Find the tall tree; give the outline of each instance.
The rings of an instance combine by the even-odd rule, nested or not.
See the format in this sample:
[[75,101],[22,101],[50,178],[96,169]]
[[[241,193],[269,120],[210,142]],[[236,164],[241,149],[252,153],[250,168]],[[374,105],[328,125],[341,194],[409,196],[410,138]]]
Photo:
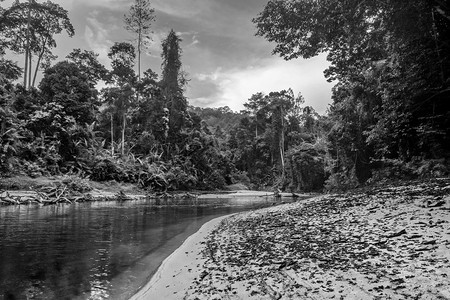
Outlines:
[[[24,54],[24,87],[30,87],[35,85],[37,74],[40,68],[46,68],[50,66],[50,61],[56,58],[50,50],[56,46],[55,35],[65,31],[70,37],[74,35],[74,29],[68,16],[68,12],[59,5],[49,1],[43,3],[39,3],[34,0],[30,0],[26,3],[14,2],[12,6],[3,13],[3,19],[7,20],[5,29],[3,34],[7,41],[10,50],[15,52]],[[33,75],[31,66],[33,55],[37,58],[36,64]]]
[[149,0],[135,0],[135,2],[130,8],[129,12],[124,16],[125,28],[133,34],[135,35],[136,42],[137,46],[136,49],[138,53],[138,78],[140,81],[141,75],[141,53],[146,47],[151,39],[150,35],[151,31],[151,26],[155,19],[155,10],[151,8]]
[[112,71],[111,73],[113,82],[118,86],[131,85],[135,83],[136,79],[136,75],[133,69],[135,62],[136,55],[134,46],[132,44],[125,42],[117,42],[109,49],[108,56],[111,60]]
[[162,79],[161,83],[164,94],[167,100],[167,106],[169,110],[169,136],[175,138],[185,124],[187,113],[187,101],[183,94],[183,89],[186,83],[186,79],[181,69],[182,64],[181,61],[181,57],[182,49],[180,48],[181,38],[176,34],[174,30],[171,30],[166,39],[163,40],[162,45],[162,56],[163,60],[162,67]]
[[100,80],[107,81],[109,80],[108,71],[98,60],[99,54],[95,53],[92,51],[83,50],[79,49],[75,49],[65,57],[71,62],[75,63],[82,72],[87,75],[90,84],[94,87]]
[[[115,108],[115,113],[111,115],[111,124],[113,124],[114,114],[118,117],[115,118],[121,120],[121,150],[123,155],[125,151],[125,134],[129,108],[133,104],[134,92],[134,86],[136,82],[136,75],[133,69],[135,62],[135,48],[129,43],[124,42],[118,43],[116,42],[111,48],[108,54],[108,56],[111,60],[112,71],[111,72],[112,81],[117,85],[114,87],[106,88],[103,92],[105,98],[110,107]],[[111,132],[113,132],[113,126],[111,126]],[[114,143],[113,139],[110,143]]]
[[162,51],[161,55],[163,60],[162,67],[162,84],[168,92],[177,92],[181,91],[186,83],[184,76],[181,70],[182,65],[181,60],[182,48],[181,50],[180,44],[182,40],[176,33],[172,28],[167,37],[162,41]]
[[267,107],[269,99],[264,94],[260,92],[261,93],[253,94],[248,100],[248,102],[244,103],[244,106],[249,114],[249,115],[254,117],[255,121],[255,138],[259,137],[258,136],[258,132],[260,134],[264,132],[267,119]]
[[280,92],[271,92],[268,96],[268,107],[271,113],[271,117],[272,143],[271,142],[272,150],[272,160],[277,165],[281,172],[282,179],[284,179],[285,173],[285,136],[287,127],[287,116],[290,110],[294,108],[296,100],[292,90],[284,90]]
[[[353,151],[343,139],[341,144],[345,148],[339,153],[347,153],[348,169],[360,165],[355,157],[371,152],[369,146],[374,146],[378,158],[398,158],[408,160],[415,156],[430,157],[441,157],[450,150],[449,113],[449,105],[447,99],[450,92],[450,59],[449,6],[442,1],[432,0],[397,1],[393,0],[377,1],[350,0],[338,1],[288,0],[270,0],[260,14],[253,20],[258,29],[257,34],[275,43],[274,52],[287,59],[312,57],[322,52],[328,53],[327,58],[332,65],[324,72],[329,81],[338,80],[340,85],[334,89],[332,112],[335,120],[347,127],[335,131],[335,138],[341,136],[353,141]],[[345,120],[352,120],[356,130],[349,130]],[[362,124],[366,131],[360,129]]]
[[132,99],[134,95],[134,92],[130,85],[126,85],[121,87],[109,87],[102,90],[103,97],[104,103],[108,106],[107,110],[110,115],[111,127],[111,149],[114,149],[113,145],[115,136],[121,136],[120,140],[121,144],[121,153],[124,154],[125,152],[125,145],[127,125],[127,120],[129,117],[129,110],[132,103]]
[[238,169],[246,171],[255,183],[258,182],[265,185],[272,184],[277,187],[283,188],[287,179],[287,164],[286,160],[288,147],[292,144],[295,144],[299,134],[300,105],[303,104],[303,98],[300,93],[297,97],[294,96],[293,91],[291,89],[278,92],[272,92],[267,95],[261,93],[257,93],[252,96],[244,106],[247,110],[240,112],[245,115],[237,128],[231,131],[229,142],[229,146],[233,149],[234,160]]
[[149,69],[144,72],[144,76],[138,85],[138,89],[140,97],[137,105],[134,110],[133,117],[133,132],[138,145],[134,148],[142,153],[147,153],[151,150],[157,148],[166,141],[169,127],[169,112],[165,105],[166,105],[164,96],[162,94],[161,89],[157,81],[158,75],[150,69]]
[[90,85],[87,75],[80,70],[76,64],[66,61],[62,61],[47,69],[42,80],[39,85],[43,99],[47,105],[60,106],[65,115],[74,118],[76,122],[82,125],[90,123],[94,120],[99,103],[97,102],[95,90]]

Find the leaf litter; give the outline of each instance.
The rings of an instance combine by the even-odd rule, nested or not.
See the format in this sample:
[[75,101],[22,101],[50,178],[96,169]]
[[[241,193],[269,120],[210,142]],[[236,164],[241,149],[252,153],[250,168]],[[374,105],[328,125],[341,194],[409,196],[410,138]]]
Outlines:
[[304,201],[235,215],[226,219],[209,236],[202,251],[205,261],[202,266],[204,270],[186,292],[184,299],[450,299],[450,178],[406,183],[401,185],[372,188],[358,193],[327,195]]

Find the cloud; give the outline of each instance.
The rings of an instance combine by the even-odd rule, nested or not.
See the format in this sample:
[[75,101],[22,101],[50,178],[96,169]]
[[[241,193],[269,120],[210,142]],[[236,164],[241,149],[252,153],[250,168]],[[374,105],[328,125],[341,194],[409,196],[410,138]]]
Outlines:
[[181,18],[191,18],[205,12],[210,11],[211,5],[214,1],[208,0],[193,0],[187,1],[165,0],[155,0],[151,2],[156,11],[157,11],[173,16]]
[[[59,5],[65,9],[68,10],[72,9],[73,5],[76,1],[83,1],[81,0],[60,0],[56,1],[51,1]],[[6,0],[1,3],[2,8],[3,7],[9,7],[17,0]],[[40,2],[45,2],[43,1],[37,1]],[[108,0],[104,0],[106,1]]]
[[110,46],[114,43],[108,39],[110,27],[107,25],[99,21],[98,17],[97,17],[99,13],[97,11],[93,11],[86,19],[86,24],[84,30],[84,38],[87,44],[92,51],[99,54],[99,59],[103,64],[107,65],[109,64],[109,60],[107,56]]
[[[145,54],[154,59],[160,60],[162,51],[162,41],[167,38],[169,31],[165,29],[162,30],[156,30],[151,34],[151,38],[152,39],[148,40],[147,49],[145,50]],[[200,43],[198,39],[197,32],[193,31],[188,32],[176,32],[178,36],[179,36],[183,39],[182,49],[186,51],[190,48],[192,48]],[[190,68],[187,64],[186,67]]]
[[[160,30],[156,30],[151,34],[151,38],[148,42],[148,55],[153,56],[160,57],[160,53],[162,52],[162,41],[167,38],[170,30],[164,29]],[[184,42],[181,48],[185,49],[193,46],[199,43],[198,36],[198,32],[176,32],[177,35],[182,38]],[[185,43],[187,39],[187,44]]]
[[188,39],[187,40],[188,44],[183,47],[187,48],[192,47],[200,43],[199,39],[198,38],[198,32],[192,31],[190,32],[177,32],[177,35],[181,37],[184,40]]
[[[183,50],[182,57],[183,69],[189,73],[190,81],[186,94],[194,106],[229,106],[235,110],[240,110],[251,95],[258,92],[268,92],[291,88],[297,93],[301,92],[305,98],[307,105],[312,105],[318,112],[324,112],[331,99],[331,84],[327,83],[322,73],[328,66],[324,56],[308,60],[285,61],[270,54],[275,44],[254,35],[256,30],[251,21],[263,8],[267,1],[255,0],[193,0],[187,1],[165,0],[152,0],[151,5],[156,9],[156,22],[151,26],[154,32],[146,55],[142,55],[142,70],[150,68],[157,72],[161,69],[161,43],[171,29],[175,30],[183,40],[181,46]],[[70,40],[63,34],[57,37],[58,46],[53,52],[62,58],[74,48],[92,50],[99,54],[99,60],[106,66],[111,65],[106,53],[115,41],[132,41],[133,36],[123,28],[123,17],[135,0],[57,0],[59,4],[69,11],[70,18],[75,27],[76,35]],[[3,7],[8,7],[14,0],[7,0],[1,3]]]
[[73,4],[86,6],[93,7],[100,7],[105,8],[109,10],[119,10],[123,12],[127,11],[128,9],[132,4],[132,2],[128,0],[94,0],[96,1],[90,0],[61,0],[64,1],[68,1],[73,3]]
[[[305,97],[305,105],[309,105],[313,107],[320,113],[325,113],[328,104],[331,98],[331,84],[326,81],[323,75],[323,71],[328,65],[324,56],[320,56],[313,59],[307,60],[300,59],[292,61],[285,61],[277,57],[272,57],[267,59],[261,60],[259,64],[248,67],[225,70],[218,68],[212,72],[204,74],[197,74],[191,84],[191,89],[187,89],[191,104],[198,105],[228,106],[232,109],[238,111],[243,109],[243,105],[254,93],[261,92],[267,94],[273,91],[280,91],[292,88],[295,94],[300,93]],[[204,93],[194,92],[203,86],[210,86]]]
[[201,81],[208,81],[206,80],[217,81],[222,75],[222,67],[218,67],[214,72],[207,74],[203,73],[199,73],[195,75],[195,79],[196,78]]
[[154,32],[151,35],[151,40],[148,41],[147,50],[145,51],[147,55],[148,55],[155,58],[160,58],[160,55],[162,51],[162,42],[167,36],[168,32],[167,32],[159,30]]

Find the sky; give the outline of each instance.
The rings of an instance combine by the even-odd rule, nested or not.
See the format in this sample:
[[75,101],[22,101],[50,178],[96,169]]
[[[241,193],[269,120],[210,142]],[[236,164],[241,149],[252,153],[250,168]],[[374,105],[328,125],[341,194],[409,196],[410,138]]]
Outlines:
[[[243,104],[254,94],[259,92],[268,93],[291,88],[295,94],[301,93],[305,99],[305,105],[312,106],[319,114],[324,114],[331,100],[331,89],[333,84],[326,82],[323,72],[329,65],[324,54],[307,60],[297,59],[287,61],[271,53],[275,45],[267,41],[263,37],[255,36],[256,27],[251,21],[263,9],[268,0],[152,0],[151,5],[155,10],[156,20],[152,27],[152,41],[142,58],[141,69],[145,70],[149,68],[161,75],[161,42],[172,28],[182,39],[181,45],[183,70],[187,72],[189,81],[186,93],[190,105],[205,107],[218,107],[227,106],[236,111],[243,109]],[[52,0],[69,11],[69,17],[75,29],[75,36],[70,38],[64,33],[56,36],[57,46],[53,51],[60,61],[75,48],[91,50],[99,54],[99,59],[105,66],[110,67],[110,62],[106,54],[114,42],[133,41],[133,35],[125,30],[123,18],[135,0]],[[13,0],[7,0],[1,3],[4,8],[9,7]]]

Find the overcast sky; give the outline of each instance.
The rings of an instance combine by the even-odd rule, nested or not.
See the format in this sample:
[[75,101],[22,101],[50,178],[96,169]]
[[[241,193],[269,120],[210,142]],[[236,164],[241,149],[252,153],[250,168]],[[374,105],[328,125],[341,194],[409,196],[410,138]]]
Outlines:
[[[331,100],[331,84],[326,82],[323,72],[328,66],[324,55],[308,60],[299,59],[287,61],[271,54],[274,45],[255,35],[256,27],[251,21],[263,8],[267,0],[153,0],[150,5],[156,10],[156,21],[153,27],[153,41],[148,52],[142,59],[142,70],[150,68],[157,73],[161,74],[161,40],[165,38],[171,29],[175,30],[183,40],[181,46],[183,50],[182,59],[183,69],[188,73],[189,83],[186,94],[191,105],[203,107],[214,107],[227,106],[236,111],[243,109],[243,103],[254,94],[258,92],[266,93],[292,88],[295,94],[301,93],[304,97],[307,105],[313,106],[317,112],[323,114]],[[75,36],[69,39],[66,34],[61,34],[57,39],[58,47],[53,51],[62,59],[74,48],[92,50],[100,55],[100,61],[109,68],[109,61],[106,55],[110,46],[115,42],[132,41],[132,35],[124,29],[123,17],[135,0],[52,0],[69,11],[69,16],[75,29]],[[8,8],[13,0],[6,0],[1,6]]]

